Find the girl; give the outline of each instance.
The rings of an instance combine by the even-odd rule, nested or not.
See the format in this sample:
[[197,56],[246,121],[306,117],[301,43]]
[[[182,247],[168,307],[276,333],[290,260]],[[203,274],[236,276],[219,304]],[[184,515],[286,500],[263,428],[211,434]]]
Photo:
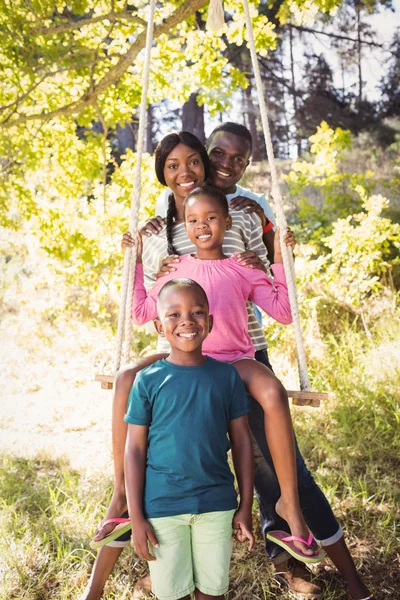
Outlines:
[[[323,559],[324,553],[315,554],[310,542],[305,541],[308,536],[308,531],[300,508],[297,485],[294,436],[286,391],[280,382],[267,367],[254,360],[255,349],[248,332],[247,300],[252,300],[268,314],[282,323],[291,323],[291,315],[280,249],[279,234],[275,238],[275,263],[272,267],[275,276],[274,285],[266,274],[260,270],[245,270],[237,261],[235,256],[228,258],[223,251],[225,233],[231,229],[232,221],[225,195],[214,187],[204,186],[196,188],[188,194],[183,207],[183,216],[186,233],[197,250],[196,255],[189,254],[182,257],[173,275],[168,275],[157,282],[147,294],[144,287],[141,236],[139,238],[132,316],[135,324],[143,324],[157,317],[157,296],[165,281],[179,276],[192,279],[201,285],[207,294],[215,324],[203,347],[204,353],[215,359],[234,364],[247,388],[248,393],[256,399],[264,410],[265,431],[281,490],[281,497],[278,502],[277,511],[288,523],[295,540],[286,539],[288,549],[305,562],[317,562]],[[193,331],[183,334],[178,331],[176,335],[195,340],[198,333],[193,325]],[[171,309],[166,318],[172,325],[177,317]]]

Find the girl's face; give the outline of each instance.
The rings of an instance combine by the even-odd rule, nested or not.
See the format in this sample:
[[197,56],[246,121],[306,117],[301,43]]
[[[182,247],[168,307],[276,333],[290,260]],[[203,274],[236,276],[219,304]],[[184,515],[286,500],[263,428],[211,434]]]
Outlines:
[[210,251],[222,246],[226,229],[230,229],[232,223],[231,216],[226,214],[219,202],[214,198],[204,194],[189,199],[185,206],[185,226],[187,234],[194,245],[200,250]]
[[167,157],[164,168],[164,173],[165,181],[177,200],[184,200],[190,191],[196,187],[204,183],[205,175],[204,166],[200,154],[191,148],[183,144],[178,144]]

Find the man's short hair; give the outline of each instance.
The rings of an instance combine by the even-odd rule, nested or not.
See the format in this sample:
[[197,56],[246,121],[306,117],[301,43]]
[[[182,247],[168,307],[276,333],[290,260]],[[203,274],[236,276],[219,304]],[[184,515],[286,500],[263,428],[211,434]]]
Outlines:
[[248,143],[250,147],[250,152],[252,149],[252,137],[250,132],[246,126],[237,123],[231,122],[225,122],[218,126],[212,131],[207,140],[206,144],[207,150],[215,135],[220,132],[224,132],[231,133],[240,137],[244,138]]

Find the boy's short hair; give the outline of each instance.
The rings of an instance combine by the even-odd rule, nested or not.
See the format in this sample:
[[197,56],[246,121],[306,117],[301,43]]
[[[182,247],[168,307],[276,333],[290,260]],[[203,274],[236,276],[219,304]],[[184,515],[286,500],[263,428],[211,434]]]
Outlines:
[[162,302],[162,298],[169,289],[176,286],[180,286],[193,287],[198,289],[204,296],[206,304],[209,309],[209,304],[207,296],[205,290],[195,281],[189,278],[176,278],[167,282],[161,289],[158,296],[157,301],[157,307]]
[[237,123],[231,122],[225,122],[215,128],[211,133],[208,138],[206,142],[206,148],[208,149],[211,142],[215,135],[220,132],[224,132],[231,133],[240,137],[244,138],[248,142],[250,147],[250,151],[252,151],[252,137],[250,132],[246,126]]

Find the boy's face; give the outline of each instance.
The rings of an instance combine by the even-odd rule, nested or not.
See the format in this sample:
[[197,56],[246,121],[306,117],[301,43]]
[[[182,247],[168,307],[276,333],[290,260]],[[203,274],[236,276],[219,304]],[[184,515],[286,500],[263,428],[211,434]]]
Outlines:
[[173,349],[185,352],[193,352],[199,348],[211,330],[212,326],[212,317],[209,313],[208,304],[204,292],[197,287],[183,284],[173,286],[163,293],[161,298],[158,303],[158,317],[154,322],[159,335],[166,338]]
[[243,137],[227,132],[219,131],[212,138],[208,148],[208,152],[211,164],[211,173],[210,180],[212,184],[226,194],[234,192],[237,184],[242,177],[249,163],[251,155],[251,150],[248,142]]

